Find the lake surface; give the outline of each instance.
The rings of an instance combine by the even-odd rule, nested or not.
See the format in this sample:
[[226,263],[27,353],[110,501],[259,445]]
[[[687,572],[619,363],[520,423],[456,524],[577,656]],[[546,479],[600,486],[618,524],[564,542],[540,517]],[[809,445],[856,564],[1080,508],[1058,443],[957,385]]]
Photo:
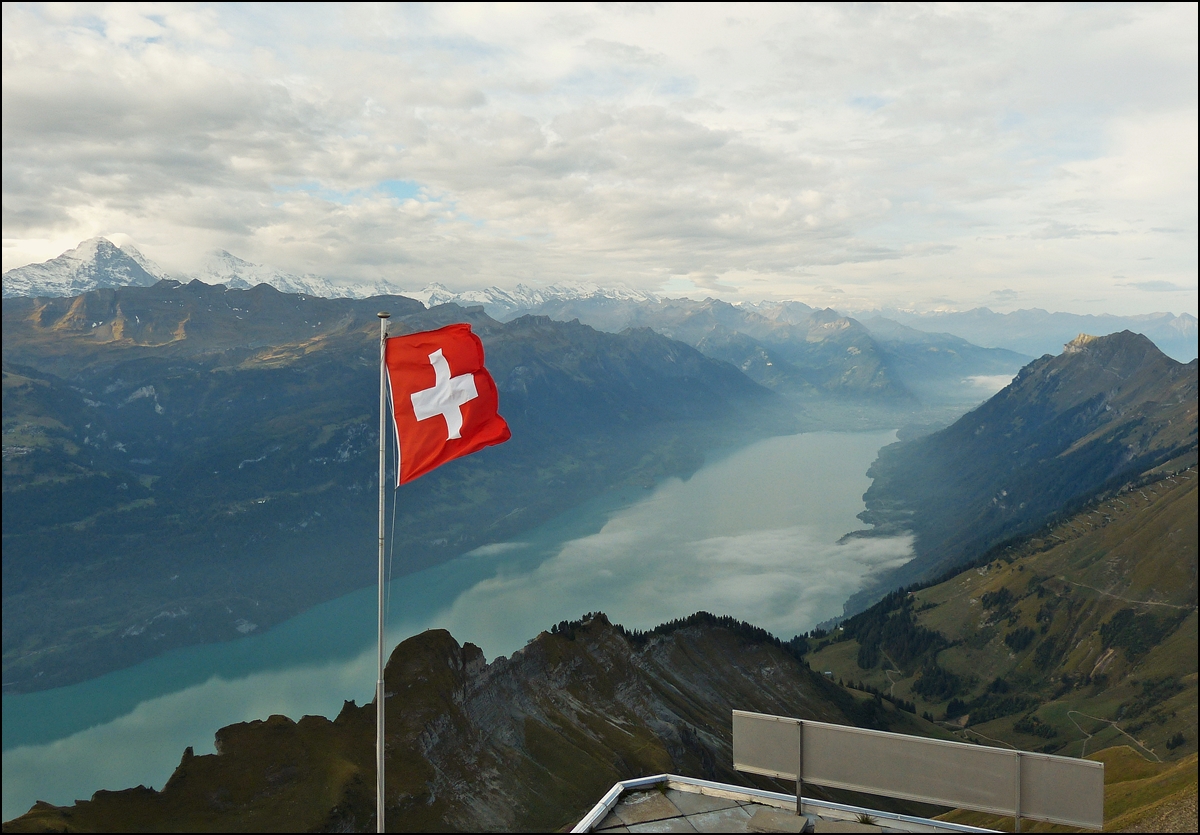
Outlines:
[[[447,628],[459,641],[479,644],[489,659],[511,654],[554,623],[597,610],[629,628],[645,629],[699,610],[732,615],[787,638],[837,614],[870,573],[906,562],[912,555],[910,537],[838,539],[862,525],[856,518],[870,482],[865,473],[880,447],[894,440],[895,432],[825,433],[774,438],[716,456],[688,480],[670,479],[650,490],[615,491],[569,512],[513,541],[486,545],[436,567],[402,577],[390,585],[388,637],[392,644],[428,628]],[[70,687],[3,698],[3,819],[23,814],[38,799],[60,805],[90,797],[95,790],[164,785],[188,745],[198,754],[213,753],[213,733],[222,726],[278,714],[335,716],[345,699],[371,700],[375,678],[375,588],[369,588],[322,604],[266,632],[230,642],[176,650],[142,664]]]

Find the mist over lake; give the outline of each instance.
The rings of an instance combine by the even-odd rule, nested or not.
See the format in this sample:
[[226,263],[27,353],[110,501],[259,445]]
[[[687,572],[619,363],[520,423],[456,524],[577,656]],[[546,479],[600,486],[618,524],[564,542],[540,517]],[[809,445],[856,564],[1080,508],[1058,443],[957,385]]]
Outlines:
[[[870,481],[865,474],[880,447],[894,440],[895,432],[822,433],[772,438],[714,457],[688,480],[670,479],[649,490],[626,488],[584,505],[513,541],[488,544],[445,564],[396,579],[390,589],[389,639],[393,644],[427,628],[447,628],[459,641],[479,644],[489,659],[512,653],[553,623],[600,609],[627,628],[644,629],[702,609],[743,619],[787,638],[841,612],[842,603],[875,571],[900,565],[912,556],[909,537],[837,540],[862,525],[855,519]],[[101,789],[119,789],[139,784],[162,787],[187,745],[210,754],[214,731],[225,725],[281,713],[296,719],[305,714],[336,715],[344,699],[370,700],[374,683],[375,590],[369,588],[316,607],[267,632],[227,643],[185,648],[75,686],[4,698],[3,818],[24,813],[36,799],[62,805]],[[396,555],[397,573],[403,569],[403,554]]]

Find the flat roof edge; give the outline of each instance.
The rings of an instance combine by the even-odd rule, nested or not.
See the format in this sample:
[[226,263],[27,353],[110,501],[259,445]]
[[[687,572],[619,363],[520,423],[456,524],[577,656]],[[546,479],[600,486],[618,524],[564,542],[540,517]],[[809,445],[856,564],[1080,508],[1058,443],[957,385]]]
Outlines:
[[[621,781],[613,785],[600,800],[570,831],[574,833],[587,833],[612,810],[625,792],[647,789],[665,783],[670,787],[702,794],[707,793],[744,796],[776,806],[795,809],[796,795],[781,793],[664,773],[652,776]],[[874,818],[925,826],[934,826],[943,831],[967,833],[991,833],[995,830],[871,809],[804,797],[803,806],[817,811],[821,809],[852,815],[867,814]]]

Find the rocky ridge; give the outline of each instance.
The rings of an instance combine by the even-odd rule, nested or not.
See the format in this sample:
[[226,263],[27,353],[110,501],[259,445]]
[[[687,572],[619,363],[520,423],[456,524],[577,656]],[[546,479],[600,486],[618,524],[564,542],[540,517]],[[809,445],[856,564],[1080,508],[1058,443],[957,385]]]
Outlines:
[[[790,648],[750,625],[702,613],[642,635],[629,634],[598,613],[542,633],[516,654],[487,663],[478,647],[458,644],[446,631],[432,630],[406,640],[393,651],[386,668],[387,808],[389,827],[402,831],[552,831],[573,823],[618,780],[665,771],[746,785],[746,778],[731,769],[731,709],[738,708],[909,732],[940,734],[934,727],[882,700],[850,692],[810,671]],[[141,787],[118,792],[101,792],[68,808],[39,803],[27,815],[5,824],[4,831],[263,831],[374,831],[374,706],[348,703],[334,720],[309,715],[296,722],[282,716],[227,727],[217,732],[217,755],[193,756],[190,748],[161,792]]]

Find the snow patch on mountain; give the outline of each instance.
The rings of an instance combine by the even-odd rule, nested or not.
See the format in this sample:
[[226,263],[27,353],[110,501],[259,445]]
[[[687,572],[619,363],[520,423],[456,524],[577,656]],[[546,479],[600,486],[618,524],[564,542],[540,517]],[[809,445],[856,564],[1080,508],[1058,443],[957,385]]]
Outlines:
[[638,301],[652,301],[658,298],[652,293],[626,288],[603,288],[591,283],[582,282],[578,283],[561,283],[534,288],[520,283],[510,290],[497,287],[456,292],[436,283],[416,291],[406,290],[400,294],[419,300],[428,307],[449,303],[454,303],[464,306],[482,306],[487,313],[495,318],[506,318],[517,312],[529,310],[549,301],[573,300],[602,298]]
[[197,272],[190,276],[210,285],[222,284],[232,289],[249,289],[260,284],[267,284],[282,292],[310,295],[331,298],[366,298],[353,287],[334,283],[328,279],[311,274],[300,276],[272,267],[252,263],[223,250],[211,252]]

